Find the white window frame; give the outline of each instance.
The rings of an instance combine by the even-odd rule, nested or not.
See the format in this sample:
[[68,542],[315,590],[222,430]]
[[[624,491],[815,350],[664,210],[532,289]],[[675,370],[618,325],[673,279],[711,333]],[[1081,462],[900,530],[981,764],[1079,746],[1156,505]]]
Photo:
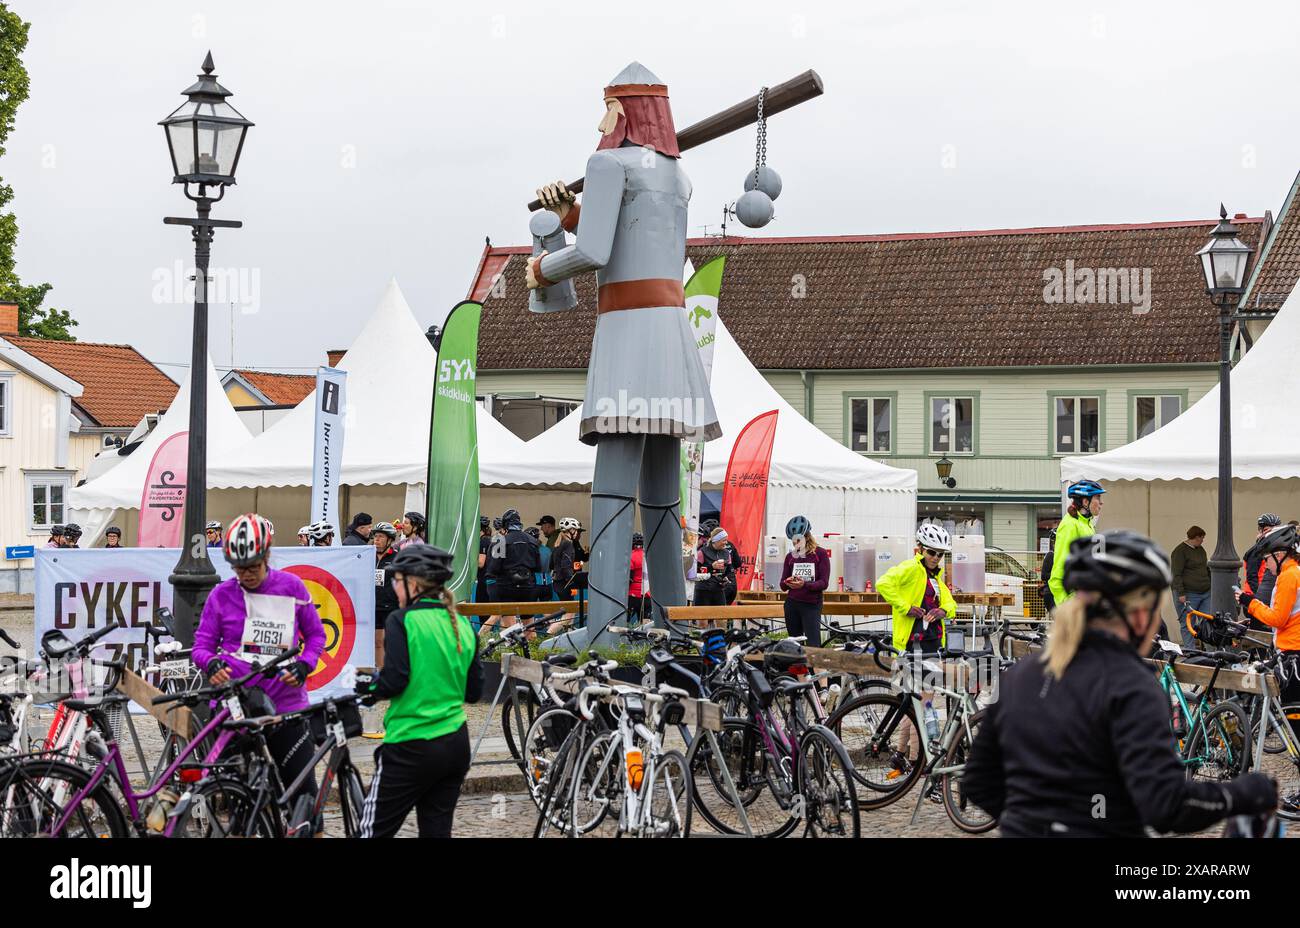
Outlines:
[[[893,437],[894,407],[895,397],[887,395],[872,395],[868,396],[849,396],[849,447],[856,452],[867,455],[890,455],[894,454]],[[883,450],[875,449],[874,444],[875,431],[874,427],[875,417],[873,407],[869,405],[868,412],[871,427],[866,433],[869,439],[869,446],[865,449],[858,446],[854,440],[855,436],[853,426],[854,404],[861,402],[872,404],[878,401],[883,401],[890,404],[887,415],[888,425],[887,431],[888,439],[888,447]]]
[[[48,531],[51,526],[58,523],[51,521],[39,525],[33,521],[35,501],[35,487],[40,486],[50,487],[61,486],[63,490],[63,519],[65,523],[68,515],[68,497],[72,484],[72,473],[65,471],[30,471],[25,473],[25,493],[24,502],[30,535]],[[45,504],[48,518],[51,503],[47,500]]]
[[13,431],[12,424],[14,401],[14,392],[13,388],[14,376],[12,372],[0,372],[0,438],[11,438]]
[[[1099,453],[1103,450],[1104,438],[1104,420],[1102,415],[1104,398],[1101,394],[1057,394],[1052,397],[1052,447],[1055,455],[1064,456]],[[1097,448],[1093,451],[1082,451],[1080,445],[1081,400],[1092,399],[1097,402]],[[1073,400],[1075,404],[1073,416],[1072,450],[1060,451],[1059,434],[1057,428],[1059,421],[1056,412],[1056,403],[1062,400]]]
[[1147,399],[1154,399],[1156,425],[1153,432],[1167,425],[1170,420],[1164,420],[1162,410],[1164,399],[1169,398],[1175,399],[1178,403],[1179,409],[1174,418],[1182,415],[1184,411],[1183,406],[1183,396],[1178,393],[1143,393],[1133,395],[1133,440],[1142,437],[1139,426],[1137,405],[1140,400]]
[[[932,458],[947,455],[974,456],[978,445],[977,439],[978,419],[978,401],[975,393],[954,393],[950,394],[929,394],[926,411],[927,418],[926,422],[927,436],[930,446],[929,453]],[[956,450],[956,422],[955,411],[958,400],[969,400],[971,407],[971,449],[964,451]],[[948,437],[947,448],[938,447],[934,439],[934,405],[935,401],[946,401],[953,412],[952,421],[947,428]]]

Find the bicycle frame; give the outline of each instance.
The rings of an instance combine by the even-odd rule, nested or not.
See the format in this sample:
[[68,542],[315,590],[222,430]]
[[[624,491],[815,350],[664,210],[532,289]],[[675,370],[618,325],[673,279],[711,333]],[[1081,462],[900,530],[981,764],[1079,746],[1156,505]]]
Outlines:
[[[169,782],[190,755],[197,752],[204,738],[221,728],[222,723],[232,717],[229,709],[223,705],[160,776],[155,779],[145,790],[138,792],[131,786],[118,743],[114,738],[108,742],[108,754],[100,761],[87,784],[76,794],[52,829],[52,835],[61,832],[85,798],[90,795],[110,772],[117,778],[125,800],[129,818],[135,827],[140,831],[141,821],[140,809],[142,803],[158,794]],[[220,733],[202,763],[206,766],[214,764],[233,738],[233,733],[227,730]],[[175,819],[170,817],[163,833],[170,838],[175,826]],[[208,776],[205,769],[200,778]]]

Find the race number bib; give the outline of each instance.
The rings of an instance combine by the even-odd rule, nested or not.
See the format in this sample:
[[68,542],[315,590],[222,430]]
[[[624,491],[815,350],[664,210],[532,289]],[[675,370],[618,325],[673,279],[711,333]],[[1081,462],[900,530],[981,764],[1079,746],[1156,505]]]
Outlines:
[[245,592],[246,618],[241,640],[241,646],[236,656],[245,661],[262,661],[276,656],[293,646],[296,622],[296,601],[293,597],[285,596],[257,594]]
[[815,580],[815,564],[810,562],[797,562],[792,565],[792,576],[807,582]]
[[385,582],[385,570],[382,568],[376,568],[374,571],[374,585],[377,587],[382,587]]

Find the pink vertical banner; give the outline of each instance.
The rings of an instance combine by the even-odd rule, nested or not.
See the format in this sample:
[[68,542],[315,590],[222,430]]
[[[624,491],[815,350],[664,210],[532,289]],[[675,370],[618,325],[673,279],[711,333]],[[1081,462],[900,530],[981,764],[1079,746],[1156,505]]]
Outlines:
[[183,527],[188,449],[188,431],[183,431],[172,435],[163,441],[156,451],[147,472],[139,512],[138,547],[180,547]]
[[722,525],[741,556],[742,566],[737,575],[737,591],[750,590],[757,559],[760,555],[771,457],[779,410],[772,410],[756,417],[743,428],[733,446],[725,477],[720,517]]

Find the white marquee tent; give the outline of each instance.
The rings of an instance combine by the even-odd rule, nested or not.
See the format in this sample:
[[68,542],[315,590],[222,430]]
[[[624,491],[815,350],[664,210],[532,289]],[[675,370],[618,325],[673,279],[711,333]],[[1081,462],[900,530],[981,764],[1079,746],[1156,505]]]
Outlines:
[[[915,531],[917,476],[915,470],[895,468],[861,456],[821,431],[787,403],[754,367],[723,324],[719,320],[712,375],[713,398],[724,436],[705,445],[703,479],[705,488],[721,487],[733,444],[745,425],[759,414],[776,408],[779,412],[772,457],[767,506],[768,532],[779,532],[790,515],[806,514],[817,532],[911,535]],[[490,495],[505,502],[519,498],[518,489],[577,491],[591,485],[596,449],[579,441],[576,432],[583,413],[581,407],[524,445],[524,454],[513,460],[491,459],[481,454],[480,478],[485,488],[513,488]],[[568,497],[576,504],[576,494],[554,495],[556,502]]]
[[[1189,525],[1196,523],[1210,531],[1209,545],[1213,548],[1217,506],[1219,391],[1217,386],[1168,425],[1134,442],[1100,454],[1064,458],[1061,463],[1062,482],[1095,478],[1109,490],[1102,519],[1107,527],[1129,527],[1147,533],[1168,547],[1182,540]],[[1300,431],[1294,427],[1300,372],[1295,360],[1300,350],[1300,289],[1294,289],[1254,347],[1238,362],[1231,374],[1232,460],[1235,538],[1239,549],[1254,536],[1255,517],[1262,511],[1282,512],[1284,519],[1297,515],[1294,502],[1300,489]]]
[[[370,511],[376,520],[390,519],[412,508],[423,509],[431,402],[437,357],[394,280],[387,287],[374,313],[337,366],[348,372],[342,482],[345,502],[342,518],[359,511]],[[315,391],[264,433],[250,437],[210,368],[208,428],[208,516],[226,522],[239,512],[258,511],[291,531],[308,518],[312,472]],[[188,390],[183,386],[175,405],[148,440],[127,461],[73,493],[73,506],[102,509],[104,526],[115,509],[137,509],[144,477],[156,443],[185,427]],[[479,406],[477,419],[480,457],[498,461],[522,458],[524,444]],[[282,541],[292,543],[281,529]]]
[[[178,390],[170,406],[155,427],[132,453],[99,477],[71,490],[69,494],[70,521],[78,522],[83,528],[82,547],[94,546],[109,524],[119,524],[126,533],[122,543],[134,544],[138,516],[122,517],[121,511],[138,511],[148,470],[157,449],[168,437],[188,429],[190,380],[188,376]],[[242,423],[222,388],[210,358],[207,367],[207,445],[209,466],[224,449],[242,446],[250,440],[250,434]]]

